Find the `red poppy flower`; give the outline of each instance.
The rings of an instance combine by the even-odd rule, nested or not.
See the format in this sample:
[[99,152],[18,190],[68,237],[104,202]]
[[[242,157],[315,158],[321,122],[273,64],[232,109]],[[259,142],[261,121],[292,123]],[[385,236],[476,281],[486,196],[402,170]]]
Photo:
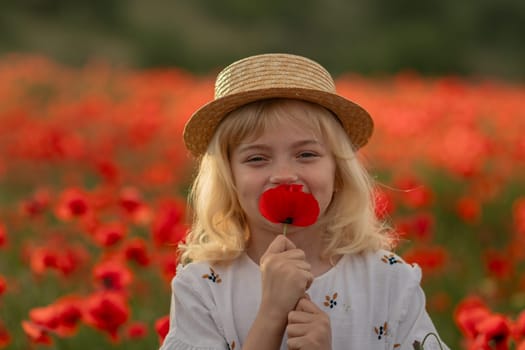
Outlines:
[[417,247],[410,250],[404,253],[403,256],[406,262],[411,264],[414,263],[418,264],[426,273],[436,273],[441,271],[448,259],[447,251],[443,247],[439,246],[427,246],[423,247]]
[[122,240],[126,234],[126,228],[122,223],[118,222],[113,222],[102,225],[95,229],[94,238],[97,243],[103,247],[108,247],[116,244]]
[[163,279],[169,284],[175,275],[176,275],[177,261],[173,252],[168,252],[161,254],[156,255],[156,262],[159,266],[159,271]]
[[0,323],[0,348],[3,348],[10,344],[11,340],[11,337],[8,331],[2,323]]
[[0,222],[0,248],[7,246],[8,239],[7,238],[7,230],[6,230],[4,225]]
[[410,208],[421,208],[426,207],[430,205],[433,199],[433,194],[430,188],[421,182],[417,179],[413,177],[404,177],[396,180],[395,183],[395,187],[396,187],[403,191],[400,199],[403,204]]
[[139,192],[136,188],[132,187],[129,187],[122,189],[119,198],[119,204],[123,210],[127,213],[132,214],[136,212],[143,204],[141,196]]
[[383,220],[393,212],[395,208],[393,199],[390,195],[379,189],[374,190],[374,198],[375,208],[374,206],[376,216],[379,220]]
[[133,339],[139,339],[144,338],[147,334],[148,330],[146,324],[142,322],[138,321],[132,323],[127,327],[126,332],[128,338]]
[[510,323],[508,319],[504,316],[499,314],[492,314],[480,321],[477,326],[478,332],[482,335],[485,340],[487,344],[494,344],[496,350],[507,350],[509,349]]
[[47,189],[42,188],[36,191],[32,197],[26,200],[21,203],[21,209],[22,213],[28,216],[33,217],[37,216],[43,213],[48,208],[50,201],[50,195]]
[[32,322],[24,320],[21,324],[23,330],[30,340],[32,342],[38,344],[43,344],[48,345],[52,344],[52,339],[49,335],[48,331],[46,330],[44,326],[38,325]]
[[0,296],[6,291],[7,287],[7,282],[5,278],[1,275],[0,276]]
[[513,337],[516,339],[521,339],[523,338],[525,342],[525,310],[518,315],[518,316],[513,326]]
[[481,321],[490,316],[490,311],[483,301],[480,298],[473,296],[466,298],[459,303],[454,312],[454,321],[464,335],[469,339],[474,340],[479,334],[478,325]]
[[161,345],[162,344],[165,338],[168,333],[170,324],[170,320],[169,315],[166,315],[156,320],[154,326],[157,333],[159,337],[159,341]]
[[90,206],[89,199],[87,195],[83,190],[76,188],[70,188],[65,190],[64,190],[60,197],[59,203],[56,209],[56,213],[57,217],[65,221],[75,217],[83,217],[87,215],[90,210]]
[[105,289],[110,290],[114,290],[118,291],[123,290],[133,281],[133,273],[122,263],[118,261],[112,260],[107,261],[103,262],[94,267],[93,272],[93,276],[97,284],[99,284]]
[[84,321],[89,325],[97,329],[108,333],[112,340],[117,340],[117,333],[119,328],[128,320],[130,313],[129,307],[125,299],[121,294],[112,292],[101,292],[92,295],[86,300],[85,304]]
[[504,280],[508,279],[512,276],[513,270],[513,263],[505,252],[499,252],[494,250],[490,250],[485,253],[484,259],[485,265],[487,270],[490,275],[497,279]]
[[470,197],[462,197],[457,201],[456,206],[456,211],[458,215],[463,221],[468,222],[474,222],[480,218],[481,214],[481,205],[479,201],[474,198]]
[[63,337],[73,336],[76,332],[78,328],[79,323],[82,318],[82,310],[80,306],[82,303],[82,299],[77,296],[66,296],[53,303],[56,307],[59,321],[59,324],[56,330],[56,333]]
[[160,204],[152,224],[152,232],[153,240],[157,247],[168,245],[173,246],[183,239],[186,233],[187,229],[183,221],[184,217],[185,205],[182,201],[167,200]]
[[302,191],[302,185],[292,184],[288,185],[284,184],[270,189],[264,192],[261,196],[259,203],[259,209],[262,215],[268,220],[274,223],[278,223],[289,224],[302,227],[311,225],[316,222],[320,212],[319,204],[315,198],[311,193],[306,193]]
[[139,266],[149,266],[151,259],[148,253],[147,245],[144,239],[140,238],[135,238],[127,241],[124,248],[124,256],[127,261],[132,261],[136,262]]

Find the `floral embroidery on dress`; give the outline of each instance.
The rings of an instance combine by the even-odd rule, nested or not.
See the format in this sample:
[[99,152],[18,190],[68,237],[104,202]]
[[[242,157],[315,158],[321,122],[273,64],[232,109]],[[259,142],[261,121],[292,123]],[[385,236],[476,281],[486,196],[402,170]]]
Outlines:
[[393,265],[399,263],[403,263],[403,261],[394,254],[393,253],[388,255],[385,254],[381,259],[384,263],[391,265]]
[[228,350],[235,350],[236,345],[235,341],[232,341],[231,346],[229,343],[228,346]]
[[388,323],[386,322],[384,322],[384,324],[378,327],[374,327],[374,330],[377,336],[377,339],[380,340],[384,337],[388,335]]
[[214,283],[221,283],[222,281],[222,280],[219,275],[214,271],[212,267],[209,267],[210,271],[210,274],[205,274],[201,277],[207,279],[208,279]]
[[337,301],[336,301],[338,294],[339,293],[335,293],[331,296],[327,295],[325,297],[324,305],[332,309],[337,305]]

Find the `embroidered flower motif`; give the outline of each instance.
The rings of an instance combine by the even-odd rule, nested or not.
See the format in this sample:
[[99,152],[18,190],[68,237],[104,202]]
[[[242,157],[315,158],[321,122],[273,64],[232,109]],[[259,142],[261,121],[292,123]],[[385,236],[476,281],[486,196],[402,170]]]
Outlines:
[[229,343],[228,346],[228,350],[235,350],[236,345],[235,341],[232,341],[231,346]]
[[205,274],[201,277],[207,279],[208,279],[214,283],[221,283],[222,281],[222,280],[219,275],[214,271],[212,267],[210,267],[210,274]]
[[404,263],[394,254],[388,254],[390,255],[385,255],[380,259],[385,263],[391,265],[393,265],[399,263]]
[[326,295],[325,298],[326,299],[324,303],[325,306],[328,307],[332,309],[337,305],[337,301],[336,301],[338,294],[339,293],[334,293],[332,296]]
[[384,336],[388,335],[388,324],[386,321],[384,324],[378,327],[374,327],[374,330],[378,337],[378,340],[381,340]]
[[284,184],[273,188],[269,189],[262,194],[259,203],[259,209],[262,215],[268,220],[275,223],[281,223],[285,224],[285,230],[287,224],[298,226],[309,226],[316,222],[320,212],[319,204],[315,198],[311,193],[306,193],[302,191],[303,185],[293,184]]

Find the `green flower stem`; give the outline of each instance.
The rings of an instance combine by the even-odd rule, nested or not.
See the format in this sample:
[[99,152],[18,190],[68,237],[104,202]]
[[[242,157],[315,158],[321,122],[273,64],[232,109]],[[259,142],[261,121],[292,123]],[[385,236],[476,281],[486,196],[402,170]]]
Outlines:
[[424,345],[428,337],[432,335],[433,336],[435,337],[441,350],[443,350],[442,344],[436,334],[432,332],[426,334],[421,344],[418,341],[414,342],[413,346],[415,350],[424,350]]
[[286,238],[288,224],[286,223],[284,223],[283,230],[283,234]]

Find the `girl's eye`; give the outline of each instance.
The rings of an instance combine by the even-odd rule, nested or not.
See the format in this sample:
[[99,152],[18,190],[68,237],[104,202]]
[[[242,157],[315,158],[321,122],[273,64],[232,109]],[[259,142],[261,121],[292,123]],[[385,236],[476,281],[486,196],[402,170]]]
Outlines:
[[305,151],[298,154],[298,158],[302,158],[304,159],[318,157],[319,155],[317,153],[309,151]]
[[254,163],[261,162],[265,160],[266,160],[266,158],[262,156],[256,155],[255,156],[251,156],[247,158],[245,162],[248,163]]

